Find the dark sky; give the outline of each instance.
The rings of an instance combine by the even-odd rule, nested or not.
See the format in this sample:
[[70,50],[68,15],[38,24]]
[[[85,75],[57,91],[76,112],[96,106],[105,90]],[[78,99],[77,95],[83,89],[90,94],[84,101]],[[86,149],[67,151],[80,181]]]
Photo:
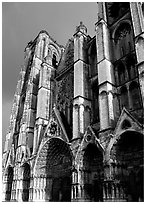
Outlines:
[[97,3],[95,2],[43,2],[3,2],[2,5],[2,127],[3,141],[5,140],[5,136],[7,129],[9,125],[9,120],[13,101],[13,97],[15,92],[18,76],[20,70],[20,66],[23,65],[24,49],[29,41],[33,40],[38,34],[42,30],[46,30],[59,44],[66,45],[68,39],[72,37],[75,31],[76,26],[78,26],[81,20],[85,24],[88,30],[88,33],[92,38],[95,34],[95,24],[97,20]]

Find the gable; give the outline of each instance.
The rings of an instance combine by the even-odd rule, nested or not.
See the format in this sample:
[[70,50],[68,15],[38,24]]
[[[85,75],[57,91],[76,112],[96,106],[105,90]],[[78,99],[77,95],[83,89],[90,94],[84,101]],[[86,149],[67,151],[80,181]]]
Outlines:
[[142,133],[143,131],[143,127],[129,112],[125,109],[127,108],[123,108],[122,112],[120,116],[115,129],[113,134],[116,135],[120,135],[124,132],[126,131],[124,130],[131,130],[135,131],[140,132]]
[[90,144],[95,144],[99,150],[103,153],[104,152],[104,148],[95,134],[91,126],[88,126],[86,131],[84,135],[81,143],[78,150],[76,155],[75,162],[76,165],[80,164],[80,165],[82,164],[82,160],[86,147]]
[[6,168],[10,165],[11,166],[13,166],[15,164],[15,160],[13,159],[15,159],[14,150],[14,146],[13,143],[11,148],[7,153],[7,155],[6,153],[3,159],[3,163],[2,166]]
[[69,142],[68,136],[66,131],[61,117],[59,112],[55,106],[54,107],[52,111],[52,114],[50,118],[49,122],[46,128],[44,135],[45,139],[47,137],[51,138],[54,137],[58,137],[62,139],[66,142]]

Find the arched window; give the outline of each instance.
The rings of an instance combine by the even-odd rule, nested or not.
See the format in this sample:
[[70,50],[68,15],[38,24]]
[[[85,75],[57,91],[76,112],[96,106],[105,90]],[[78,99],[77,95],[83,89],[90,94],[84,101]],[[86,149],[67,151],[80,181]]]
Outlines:
[[115,43],[119,43],[118,42],[126,37],[128,37],[129,33],[130,35],[131,30],[131,26],[129,25],[130,24],[125,22],[121,24],[118,28],[115,33]]
[[24,168],[23,173],[23,185],[22,200],[25,201],[29,201],[29,194],[30,180],[30,165],[26,163],[25,163],[23,167]]
[[130,80],[136,77],[137,76],[136,65],[136,61],[134,56],[131,55],[127,57],[126,62],[128,74],[129,81]]
[[144,18],[144,2],[142,2],[141,5],[143,16]]
[[42,58],[46,57],[45,56],[45,46],[46,42],[45,37],[42,41]]
[[6,190],[5,201],[10,201],[11,199],[12,188],[13,176],[13,168],[9,166],[7,172],[7,177]]
[[115,48],[115,53],[118,59],[131,52],[134,48],[133,36],[133,32],[132,32],[130,24],[126,22],[122,22],[124,23],[121,23],[119,27],[117,29],[114,36]]
[[125,86],[121,88],[121,108],[125,107],[128,108],[129,108],[128,94],[127,88]]
[[53,54],[52,63],[53,67],[56,68],[57,68],[57,61],[56,54]]
[[93,98],[92,103],[92,107],[93,119],[93,123],[99,122],[99,94],[98,85],[98,81],[96,84],[95,82],[92,86],[92,100]]
[[119,85],[124,83],[126,79],[126,72],[124,64],[123,64],[121,61],[117,67],[118,74],[119,80]]
[[90,71],[90,76],[92,77],[96,75],[97,73],[97,59],[96,44],[96,40],[94,40],[89,49],[88,54],[89,52],[89,57]]
[[138,85],[137,82],[132,82],[129,87],[130,95],[132,103],[132,108],[133,110],[141,107],[141,99],[140,90]]

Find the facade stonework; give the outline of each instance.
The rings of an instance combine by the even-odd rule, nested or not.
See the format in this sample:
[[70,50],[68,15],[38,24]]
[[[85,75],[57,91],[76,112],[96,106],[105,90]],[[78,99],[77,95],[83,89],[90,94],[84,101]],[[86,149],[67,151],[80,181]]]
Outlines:
[[97,21],[95,25],[95,36],[92,38],[88,35],[86,26],[82,22],[77,26],[72,38],[68,40],[66,46],[59,45],[45,30],[41,31],[35,39],[29,43],[25,49],[24,64],[21,68],[13,103],[10,119],[10,124],[6,136],[5,145],[3,155],[2,171],[3,177],[3,201],[98,201],[102,202],[107,201],[144,201],[144,137],[143,129],[144,71],[144,15],[143,11],[144,4],[139,2],[99,2],[97,5]]

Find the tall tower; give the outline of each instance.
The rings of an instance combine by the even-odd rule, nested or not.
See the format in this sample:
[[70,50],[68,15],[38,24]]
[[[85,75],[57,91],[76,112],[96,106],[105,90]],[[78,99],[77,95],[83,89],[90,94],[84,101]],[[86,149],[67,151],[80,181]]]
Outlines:
[[[9,168],[13,169],[13,181],[19,190],[17,191],[14,190],[14,184],[12,187],[13,197],[19,201],[26,201],[30,198],[27,196],[27,192],[21,196],[22,191],[23,175],[21,171],[21,165],[25,164],[25,160],[26,161],[35,155],[41,141],[42,132],[44,132],[44,128],[48,124],[53,106],[54,94],[54,86],[55,88],[54,80],[56,69],[57,63],[59,62],[62,52],[63,47],[57,44],[49,35],[46,31],[41,31],[34,41],[29,43],[25,49],[25,59],[24,65],[21,70],[19,79],[17,85],[10,121],[10,126],[7,134],[6,139],[3,157],[3,165],[8,172],[9,176]],[[5,200],[8,201],[10,200],[10,194],[7,188],[4,188]],[[30,167],[28,164],[24,166],[24,172],[28,170],[30,175]],[[19,185],[18,179],[19,177],[21,185]],[[5,180],[4,183],[8,183]]]

